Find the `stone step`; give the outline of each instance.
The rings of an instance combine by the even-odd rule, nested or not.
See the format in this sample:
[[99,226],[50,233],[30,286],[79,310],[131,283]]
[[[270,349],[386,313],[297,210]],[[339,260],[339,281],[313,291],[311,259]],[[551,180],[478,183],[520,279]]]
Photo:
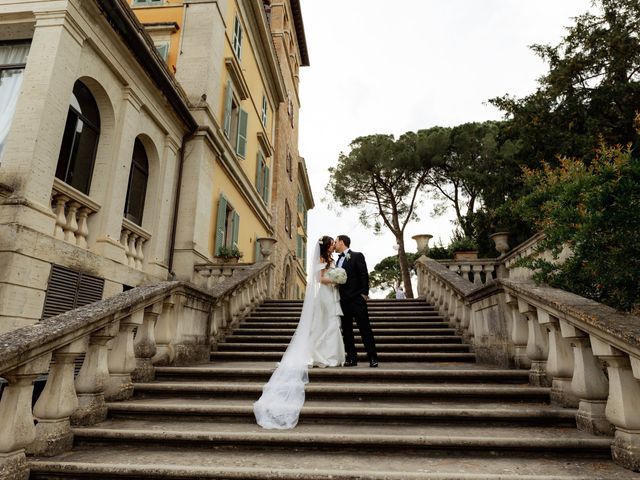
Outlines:
[[[443,317],[436,311],[424,311],[408,310],[404,311],[398,310],[378,309],[378,310],[373,309],[368,312],[370,318],[385,317],[429,317],[438,316]],[[266,318],[273,317],[287,317],[298,318],[302,312],[300,311],[274,309],[273,311],[260,309],[252,312],[247,317],[262,317]]]
[[[324,381],[335,382],[368,382],[383,382],[387,385],[401,383],[401,384],[418,383],[426,384],[469,383],[528,384],[529,378],[529,370],[514,370],[490,369],[478,367],[473,369],[465,368],[455,368],[405,369],[388,368],[383,366],[377,369],[370,369],[366,363],[361,367],[349,368],[313,368],[308,371],[310,382],[314,383]],[[265,383],[274,371],[273,364],[263,367],[251,365],[243,365],[231,367],[210,364],[201,366],[181,367],[156,367],[156,377],[158,381],[169,380],[216,379],[224,378],[227,382],[251,379]]]
[[[445,322],[432,321],[428,322],[421,321],[419,322],[394,322],[381,321],[377,322],[371,322],[371,326],[374,331],[378,331],[380,329],[414,329],[418,328],[423,329],[428,329],[449,328],[449,324]],[[299,322],[295,321],[288,322],[284,321],[264,322],[253,322],[248,321],[240,323],[239,328],[261,328],[265,329],[278,328],[295,328]],[[358,327],[357,326],[354,322],[354,327]]]
[[[375,340],[381,344],[407,344],[411,343],[418,344],[436,344],[440,343],[447,344],[458,344],[462,343],[462,338],[457,336],[450,335],[446,336],[441,335],[421,336],[405,336],[399,335],[395,336],[387,335],[376,335]],[[252,344],[256,343],[283,342],[289,342],[292,336],[282,335],[240,335],[232,334],[224,339],[222,343],[247,343]],[[357,342],[361,342],[361,337],[357,335],[354,337]]]
[[[555,426],[575,427],[576,410],[550,407],[538,404],[516,403],[471,404],[462,402],[448,402],[446,407],[437,404],[433,405],[419,401],[392,406],[385,402],[365,401],[355,404],[343,401],[310,401],[306,402],[301,412],[299,424],[323,422],[337,424],[365,422],[370,423],[393,422],[397,424],[446,424],[451,425],[464,424],[483,425],[489,427],[500,425],[535,425],[551,424]],[[228,399],[193,399],[187,404],[181,398],[169,399],[145,398],[119,402],[108,403],[109,417],[113,419],[147,419],[151,416],[159,417],[164,420],[197,422],[202,419],[217,421],[224,419],[254,423],[253,405],[254,399],[233,401]]]
[[[421,353],[413,352],[408,353],[392,352],[381,352],[378,356],[380,362],[450,362],[476,362],[475,354],[471,353],[459,352],[446,353],[440,352]],[[277,361],[281,359],[283,352],[279,351],[243,352],[231,352],[220,351],[211,353],[210,358],[212,360],[265,361]],[[363,362],[367,361],[366,354],[358,354],[358,361]]]
[[[370,314],[370,322],[373,323],[382,321],[389,322],[441,322],[445,321],[444,317],[436,315],[422,315],[410,316],[402,315],[402,316],[387,314],[389,315],[371,316]],[[242,322],[277,322],[281,321],[292,322],[297,322],[301,316],[297,315],[265,316],[258,314],[253,314],[244,318]]]
[[365,450],[369,453],[379,451],[438,451],[463,450],[467,456],[473,453],[510,454],[526,451],[557,456],[579,456],[609,458],[612,438],[594,436],[572,429],[551,427],[506,426],[494,427],[489,432],[484,426],[462,425],[458,426],[444,425],[353,424],[338,425],[327,423],[319,423],[298,425],[295,429],[282,431],[265,430],[254,424],[228,422],[202,421],[195,423],[164,421],[154,418],[152,423],[148,420],[118,419],[108,420],[95,427],[72,428],[77,445],[102,444],[133,445],[143,443],[147,445],[180,445],[187,450],[189,446],[268,447],[267,455],[274,450],[295,448],[296,452],[341,450],[359,452]]
[[[470,352],[471,346],[467,344],[412,344],[390,344],[376,343],[376,349],[379,353],[384,352],[388,352],[392,353],[403,352],[407,353],[412,352],[418,353],[429,352]],[[276,351],[284,353],[289,343],[268,343],[224,342],[216,345],[214,351],[223,352],[246,352],[250,353],[262,351]]]
[[[448,335],[455,336],[456,332],[455,328],[408,328],[404,329],[388,328],[380,328],[376,327],[374,334],[376,336],[405,336],[409,335],[416,336],[435,336]],[[233,335],[287,335],[291,337],[295,331],[295,327],[290,326],[282,328],[280,327],[275,328],[249,327],[243,325],[233,331]]]
[[[426,399],[437,400],[448,399],[476,401],[489,399],[493,401],[501,399],[512,401],[545,403],[549,401],[550,388],[510,385],[480,384],[476,385],[458,384],[440,385],[390,384],[374,384],[370,383],[354,384],[313,382],[305,386],[306,399],[340,399],[340,401],[358,403],[375,399],[382,399],[387,402],[396,403],[412,399]],[[196,396],[212,398],[251,398],[255,400],[261,395],[264,382],[231,383],[226,381],[195,381],[134,383],[135,398],[147,398],[154,395],[183,396]]]
[[246,447],[226,448],[214,448],[191,445],[189,449],[180,449],[169,446],[108,444],[102,445],[79,446],[59,457],[30,459],[31,479],[40,480],[99,479],[103,480],[144,479],[190,480],[197,479],[240,480],[558,480],[601,480],[608,479],[635,480],[638,475],[599,458],[591,459],[578,456],[565,459],[548,456],[542,457],[530,451],[522,451],[510,456],[489,454],[467,458],[454,451],[448,450],[443,453],[428,450],[397,452],[368,452],[366,448],[356,452],[338,450],[329,452],[306,450],[303,455],[293,451],[274,450],[267,452],[263,449]]

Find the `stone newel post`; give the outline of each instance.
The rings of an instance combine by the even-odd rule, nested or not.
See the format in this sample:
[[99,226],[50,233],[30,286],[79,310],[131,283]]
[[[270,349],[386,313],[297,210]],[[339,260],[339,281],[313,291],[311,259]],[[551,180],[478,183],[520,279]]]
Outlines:
[[[269,261],[269,258],[273,252],[275,244],[278,241],[274,238],[266,237],[262,237],[257,239],[260,246],[260,251],[263,257],[264,261]],[[273,298],[274,289],[273,268],[269,269],[267,298]]]

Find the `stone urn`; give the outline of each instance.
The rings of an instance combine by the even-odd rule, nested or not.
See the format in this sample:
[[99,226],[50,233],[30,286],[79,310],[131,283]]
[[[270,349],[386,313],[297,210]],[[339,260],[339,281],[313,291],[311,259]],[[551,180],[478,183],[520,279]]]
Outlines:
[[509,234],[508,232],[497,232],[488,237],[495,243],[495,249],[502,255],[503,255],[510,250],[508,242],[508,238]]
[[275,238],[267,237],[263,237],[256,239],[260,247],[260,252],[265,262],[274,251],[274,247],[277,241]]
[[426,255],[428,251],[429,245],[428,245],[430,240],[434,236],[427,234],[418,234],[411,237],[416,241],[418,253],[421,253]]

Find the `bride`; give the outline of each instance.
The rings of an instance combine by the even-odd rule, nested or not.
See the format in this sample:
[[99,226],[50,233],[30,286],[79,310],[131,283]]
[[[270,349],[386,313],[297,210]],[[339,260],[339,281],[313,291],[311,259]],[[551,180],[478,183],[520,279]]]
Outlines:
[[340,329],[340,317],[342,313],[340,306],[338,289],[327,273],[336,266],[331,257],[335,243],[331,237],[323,236],[315,245],[303,306],[298,326],[280,362],[267,383],[259,400],[254,403],[254,413],[258,424],[265,428],[274,429],[286,429],[295,427],[305,399],[304,385],[308,382],[308,366],[330,367],[341,366],[345,359],[345,351]]

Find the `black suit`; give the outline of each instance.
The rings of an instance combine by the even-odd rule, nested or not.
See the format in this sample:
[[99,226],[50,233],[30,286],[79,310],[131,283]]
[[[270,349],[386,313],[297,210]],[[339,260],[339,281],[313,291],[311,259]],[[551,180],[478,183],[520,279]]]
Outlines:
[[353,329],[353,321],[355,318],[366,352],[370,359],[376,358],[376,350],[375,343],[369,320],[367,304],[362,295],[369,295],[369,277],[365,259],[362,253],[349,250],[342,264],[347,274],[347,282],[339,286],[341,308],[343,312],[341,324],[347,360],[355,361],[357,357]]

